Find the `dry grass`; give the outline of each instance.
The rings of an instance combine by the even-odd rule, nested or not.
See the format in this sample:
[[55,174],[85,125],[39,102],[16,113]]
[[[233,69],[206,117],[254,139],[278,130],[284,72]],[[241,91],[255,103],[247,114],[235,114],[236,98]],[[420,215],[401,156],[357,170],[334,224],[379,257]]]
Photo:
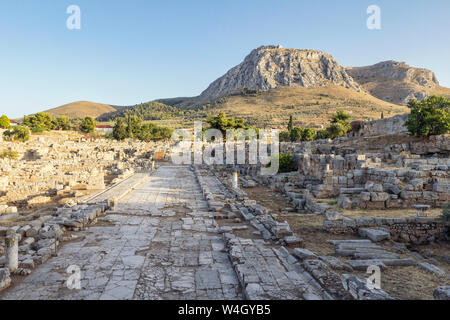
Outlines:
[[[415,209],[396,209],[376,210],[358,209],[353,210],[342,210],[343,215],[350,218],[369,217],[380,217],[401,218],[414,217],[418,215]],[[427,210],[428,217],[437,217],[441,215],[443,209],[438,208]]]
[[[353,239],[360,239],[355,235],[336,235],[325,232],[322,228],[323,216],[319,215],[298,215],[294,214],[284,215],[281,214],[284,208],[289,207],[287,200],[283,195],[277,193],[266,187],[259,186],[255,188],[245,189],[250,199],[254,199],[260,204],[265,206],[271,209],[273,213],[279,213],[278,220],[288,222],[294,234],[303,239],[303,247],[308,249],[319,255],[334,255],[335,246],[327,243],[326,240]],[[394,299],[409,300],[432,300],[434,288],[445,285],[450,285],[450,280],[444,277],[431,274],[414,265],[408,267],[389,267],[386,271],[382,273],[381,282],[382,289],[389,293]],[[435,258],[438,262],[438,267],[450,275],[450,265],[442,260],[442,256],[450,254],[450,244],[441,242],[423,246],[412,246],[409,250],[418,251],[425,249],[432,250],[432,254],[428,258]],[[412,209],[407,210],[364,210],[346,211],[345,215],[353,218],[367,216],[396,217],[402,217],[415,216],[416,212]],[[440,215],[441,209],[433,209],[429,211],[429,216],[435,216]],[[356,270],[354,274],[362,278],[368,278],[367,274]],[[381,244],[385,249],[389,250],[393,243],[390,241]],[[344,271],[335,271],[339,273],[347,273]],[[408,255],[402,255],[404,258]]]
[[117,109],[109,105],[98,103],[86,101],[78,101],[76,102],[70,103],[62,106],[45,111],[53,116],[66,116],[70,118],[83,118],[89,116],[96,118],[101,115],[107,113],[116,111]]
[[[387,117],[408,112],[408,108],[383,101],[376,98],[365,92],[359,92],[331,84],[326,87],[313,88],[293,87],[282,87],[252,95],[232,95],[225,98],[225,102],[221,103],[216,107],[208,110],[209,116],[213,116],[220,112],[224,112],[229,116],[247,119],[252,126],[275,128],[285,128],[290,116],[292,115],[296,125],[317,128],[328,127],[330,116],[338,110],[344,110],[350,113],[353,119],[367,120],[372,119],[379,119],[382,113]],[[114,107],[102,104],[84,101],[79,101],[46,111],[55,116],[62,115],[81,118],[87,115],[97,117],[105,113],[116,111]],[[170,119],[151,121],[156,124],[175,128],[192,126],[194,120],[180,117]],[[205,117],[195,120],[207,120]]]
[[244,118],[251,121],[255,125],[262,127],[266,126],[285,128],[291,114],[297,126],[305,126],[318,128],[328,126],[331,115],[340,110],[344,110],[350,113],[353,119],[367,120],[380,118],[382,111],[386,117],[408,112],[409,108],[385,102],[374,97],[369,94],[348,89],[339,86],[331,85],[327,87],[315,88],[291,87],[282,87],[252,96],[237,95],[228,97],[224,103],[214,110],[218,112],[222,111],[239,118]]

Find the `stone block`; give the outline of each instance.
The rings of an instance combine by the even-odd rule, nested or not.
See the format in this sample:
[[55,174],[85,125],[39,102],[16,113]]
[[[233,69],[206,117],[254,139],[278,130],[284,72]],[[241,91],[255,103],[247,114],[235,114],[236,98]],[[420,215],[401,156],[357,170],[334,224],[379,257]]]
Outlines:
[[367,238],[375,242],[377,242],[390,239],[390,233],[380,230],[376,229],[360,228],[359,231],[360,236],[363,237]]

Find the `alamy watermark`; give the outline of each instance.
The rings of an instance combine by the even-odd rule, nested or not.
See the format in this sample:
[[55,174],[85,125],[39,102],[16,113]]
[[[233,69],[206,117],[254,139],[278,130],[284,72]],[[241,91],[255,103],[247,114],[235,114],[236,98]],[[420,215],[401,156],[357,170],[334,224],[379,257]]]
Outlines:
[[380,289],[381,289],[381,270],[379,266],[377,265],[370,265],[367,270],[366,273],[371,275],[367,278],[366,283],[366,285],[369,290]]
[[81,270],[79,266],[75,265],[71,265],[67,268],[66,272],[70,275],[69,276],[66,283],[67,288],[71,290],[80,290],[81,288]]
[[371,15],[367,18],[366,25],[369,30],[381,30],[381,9],[379,6],[375,5],[370,5],[367,9],[366,14]]
[[79,6],[75,5],[71,5],[67,7],[66,12],[66,13],[71,15],[66,19],[66,25],[69,30],[77,30],[81,29],[81,10]]
[[171,159],[174,164],[182,164],[233,165],[246,164],[255,165],[259,164],[261,168],[260,175],[274,175],[278,173],[279,165],[279,135],[278,130],[274,129],[268,130],[262,129],[258,132],[253,129],[232,129],[226,130],[225,137],[222,131],[212,128],[203,131],[203,126],[201,121],[195,121],[193,130],[185,129],[176,129],[172,135],[172,140],[175,144],[171,153]]

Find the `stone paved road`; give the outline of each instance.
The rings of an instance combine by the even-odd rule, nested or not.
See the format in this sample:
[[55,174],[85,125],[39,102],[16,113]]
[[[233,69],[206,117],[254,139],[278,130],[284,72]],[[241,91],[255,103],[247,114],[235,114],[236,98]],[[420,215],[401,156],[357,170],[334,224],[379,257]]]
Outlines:
[[[66,244],[60,249],[59,256],[52,258],[38,268],[20,284],[6,291],[2,299],[238,299],[242,298],[236,275],[229,260],[227,253],[223,251],[224,243],[219,234],[211,232],[216,228],[214,220],[209,212],[193,173],[186,167],[165,166],[160,168],[153,176],[124,197],[116,206],[114,212],[101,220],[98,224],[81,233],[85,236],[84,240]],[[69,290],[65,284],[69,276],[66,271],[70,265],[78,265],[81,270],[81,290]]]

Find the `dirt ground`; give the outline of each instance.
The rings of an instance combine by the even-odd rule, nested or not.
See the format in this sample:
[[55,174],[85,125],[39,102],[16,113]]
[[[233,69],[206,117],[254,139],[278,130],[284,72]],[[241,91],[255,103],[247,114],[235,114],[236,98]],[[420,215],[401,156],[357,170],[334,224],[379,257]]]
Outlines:
[[[361,239],[356,235],[333,235],[322,230],[323,215],[306,215],[293,212],[282,214],[284,210],[290,206],[287,197],[264,186],[259,186],[245,189],[249,198],[257,201],[257,203],[271,209],[272,213],[278,214],[278,221],[288,221],[294,234],[303,239],[303,247],[308,249],[319,255],[334,255],[334,245],[327,243],[326,240]],[[409,300],[432,300],[434,288],[444,285],[450,285],[450,279],[429,273],[416,266],[408,267],[389,267],[382,275],[381,283],[382,289],[389,293],[394,299]],[[450,274],[450,264],[441,260],[444,255],[450,255],[450,243],[444,242],[427,245],[409,247],[409,250],[418,252],[427,258],[435,258],[438,262],[438,267],[445,271],[447,275]],[[344,211],[345,215],[352,218],[365,216],[398,217],[416,216],[415,209],[405,210],[364,210]],[[439,209],[429,210],[429,216],[435,217],[441,213]],[[381,244],[387,249],[392,247],[393,241],[387,241]],[[354,274],[365,279],[368,275],[363,272],[354,271]],[[422,253],[427,249],[432,251],[426,256]]]

